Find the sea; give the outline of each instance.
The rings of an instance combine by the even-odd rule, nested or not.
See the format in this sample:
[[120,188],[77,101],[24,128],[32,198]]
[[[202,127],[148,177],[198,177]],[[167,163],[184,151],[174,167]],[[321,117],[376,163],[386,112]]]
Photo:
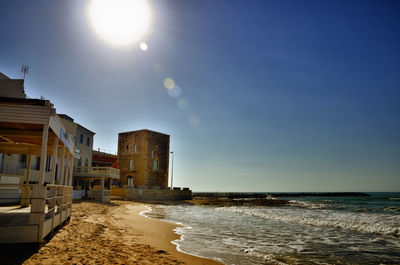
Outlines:
[[369,193],[369,197],[303,197],[283,198],[289,201],[289,205],[276,207],[256,206],[234,206],[230,207],[178,205],[168,206],[162,205],[152,206],[150,210],[143,213],[147,217],[160,219],[182,225],[174,231],[180,235],[180,239],[173,241],[179,251],[197,256],[213,259],[225,264],[241,264],[245,265],[264,264],[400,264],[400,192],[398,193]]

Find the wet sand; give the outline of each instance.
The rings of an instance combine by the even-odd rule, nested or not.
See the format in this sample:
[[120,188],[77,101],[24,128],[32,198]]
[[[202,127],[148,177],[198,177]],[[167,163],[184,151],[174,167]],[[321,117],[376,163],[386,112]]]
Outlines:
[[[128,264],[196,264],[212,265],[221,263],[208,259],[204,259],[178,252],[175,245],[170,242],[180,237],[172,231],[178,225],[141,216],[138,214],[148,208],[143,204],[120,201],[113,201],[112,203],[106,204],[91,202],[84,202],[73,204],[73,213],[70,222],[65,226],[52,238],[38,250],[33,251],[32,255],[22,254],[23,260],[2,259],[0,263],[5,262],[9,264]],[[23,253],[22,249],[14,254]]]

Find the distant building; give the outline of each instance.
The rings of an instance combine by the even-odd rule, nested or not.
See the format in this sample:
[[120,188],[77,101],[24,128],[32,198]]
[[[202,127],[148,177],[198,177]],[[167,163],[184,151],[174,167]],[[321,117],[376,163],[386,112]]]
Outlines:
[[0,97],[16,98],[20,98],[25,99],[26,95],[24,89],[24,80],[22,79],[12,79],[5,75],[0,72]]
[[117,156],[114,152],[114,154],[108,152],[102,151],[101,152],[100,148],[97,150],[93,150],[92,153],[92,166],[95,167],[116,167],[117,163]]
[[[97,151],[93,150],[93,141],[95,133],[77,123],[75,123],[73,118],[65,114],[60,114],[59,116],[67,130],[67,134],[73,138],[76,147],[75,152],[79,155],[79,159],[75,159],[73,175],[74,198],[88,197],[96,199],[96,200],[109,201],[111,197],[111,182],[119,179],[119,170],[111,167],[113,165],[105,164],[99,165],[97,159],[98,155]],[[97,160],[93,164],[93,157]],[[97,155],[93,156],[93,151]]]
[[69,116],[65,114],[58,114],[67,130],[67,134],[71,136],[74,140],[76,148],[76,152],[80,155],[80,159],[75,159],[74,165],[77,167],[88,167],[92,166],[92,157],[93,141],[95,133],[86,128],[79,124],[74,122],[74,119]]
[[144,129],[146,130],[142,130],[120,133],[118,136],[118,166],[120,170],[120,178],[122,185],[141,187],[143,186],[150,187],[168,187],[169,156],[170,144],[170,136],[166,134],[156,132]]

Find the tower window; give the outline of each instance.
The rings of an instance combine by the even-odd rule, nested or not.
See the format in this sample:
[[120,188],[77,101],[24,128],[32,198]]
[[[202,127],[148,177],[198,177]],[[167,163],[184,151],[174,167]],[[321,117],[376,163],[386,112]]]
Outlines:
[[158,160],[154,160],[154,171],[158,171]]

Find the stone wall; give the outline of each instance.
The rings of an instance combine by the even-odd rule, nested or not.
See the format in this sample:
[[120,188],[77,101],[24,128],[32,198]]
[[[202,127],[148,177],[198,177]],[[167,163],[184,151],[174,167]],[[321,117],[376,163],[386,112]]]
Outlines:
[[176,186],[173,190],[167,189],[160,189],[152,188],[150,189],[142,187],[140,188],[126,187],[126,195],[124,199],[134,201],[163,201],[186,200],[192,200],[192,191],[188,188],[176,188]]
[[[148,130],[142,130],[138,131],[135,131],[123,133],[119,133],[118,140],[118,166],[120,170],[120,178],[122,185],[149,186],[154,186],[167,187],[168,183],[169,155],[169,146],[170,136],[168,135]],[[128,183],[128,178],[132,179],[132,183]],[[155,161],[157,161],[157,170],[155,167]]]

